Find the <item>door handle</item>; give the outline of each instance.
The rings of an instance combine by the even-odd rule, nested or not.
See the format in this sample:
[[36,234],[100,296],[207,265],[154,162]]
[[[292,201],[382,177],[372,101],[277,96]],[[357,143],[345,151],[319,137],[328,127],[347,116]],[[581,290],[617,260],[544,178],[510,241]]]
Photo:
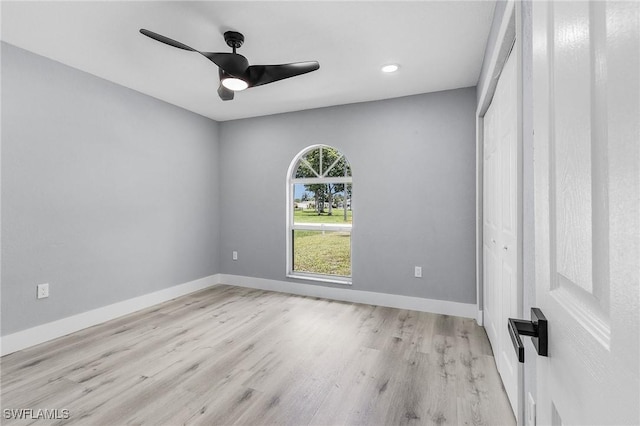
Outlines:
[[508,321],[508,329],[512,342],[520,363],[524,363],[524,346],[520,336],[531,336],[533,344],[539,356],[548,356],[548,337],[547,320],[539,308],[531,308],[531,321],[509,318]]

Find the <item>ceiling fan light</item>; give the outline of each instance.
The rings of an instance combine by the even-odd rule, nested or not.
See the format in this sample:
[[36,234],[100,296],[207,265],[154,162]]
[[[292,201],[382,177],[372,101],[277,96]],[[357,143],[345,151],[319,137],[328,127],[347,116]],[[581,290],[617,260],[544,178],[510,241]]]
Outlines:
[[222,80],[222,85],[228,89],[234,91],[240,91],[244,90],[248,88],[248,83],[241,79],[232,77],[228,77]]

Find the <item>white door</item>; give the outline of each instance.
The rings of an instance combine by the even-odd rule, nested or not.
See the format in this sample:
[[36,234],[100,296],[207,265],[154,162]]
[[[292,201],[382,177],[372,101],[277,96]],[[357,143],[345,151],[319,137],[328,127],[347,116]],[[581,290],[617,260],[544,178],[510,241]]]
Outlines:
[[522,373],[508,333],[506,324],[509,317],[518,317],[518,294],[517,290],[519,273],[518,262],[518,228],[519,206],[517,191],[518,180],[517,121],[517,82],[516,55],[512,52],[503,68],[492,101],[484,117],[484,146],[483,215],[484,303],[485,327],[494,352],[496,363],[514,412],[518,416],[518,385]]
[[548,358],[537,356],[537,424],[569,425],[640,424],[640,327],[639,322],[640,274],[640,107],[639,66],[640,44],[640,2],[569,2],[533,2],[534,100],[536,301],[548,320],[549,333]]

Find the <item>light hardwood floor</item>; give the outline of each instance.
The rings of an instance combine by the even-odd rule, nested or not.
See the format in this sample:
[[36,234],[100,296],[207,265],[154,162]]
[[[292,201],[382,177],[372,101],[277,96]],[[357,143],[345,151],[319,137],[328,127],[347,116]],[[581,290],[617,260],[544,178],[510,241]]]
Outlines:
[[[69,409],[70,419],[54,421],[34,420],[34,424],[122,425],[126,424],[279,425],[431,425],[515,425],[484,330],[469,319],[219,285],[1,358],[2,409]],[[3,420],[3,424],[29,424],[24,421]]]

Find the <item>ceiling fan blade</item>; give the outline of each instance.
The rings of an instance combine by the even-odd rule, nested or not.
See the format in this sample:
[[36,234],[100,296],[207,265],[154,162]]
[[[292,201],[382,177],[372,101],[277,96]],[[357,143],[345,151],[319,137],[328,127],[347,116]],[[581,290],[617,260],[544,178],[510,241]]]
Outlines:
[[218,89],[217,92],[219,96],[223,101],[227,101],[235,99],[234,98],[234,93],[232,90],[228,89],[221,84],[220,84]]
[[204,52],[199,52],[217,65],[221,69],[227,73],[235,77],[243,77],[249,65],[248,60],[242,55],[235,53],[226,53]]
[[257,65],[249,66],[247,70],[247,74],[250,86],[257,86],[266,84],[311,72],[319,69],[319,63],[315,61],[309,61],[307,62],[300,62],[288,64],[274,65]]
[[179,42],[169,38],[153,32],[145,29],[140,29],[140,33],[162,43],[181,49],[189,51],[198,52],[196,49],[191,48],[191,47]]

